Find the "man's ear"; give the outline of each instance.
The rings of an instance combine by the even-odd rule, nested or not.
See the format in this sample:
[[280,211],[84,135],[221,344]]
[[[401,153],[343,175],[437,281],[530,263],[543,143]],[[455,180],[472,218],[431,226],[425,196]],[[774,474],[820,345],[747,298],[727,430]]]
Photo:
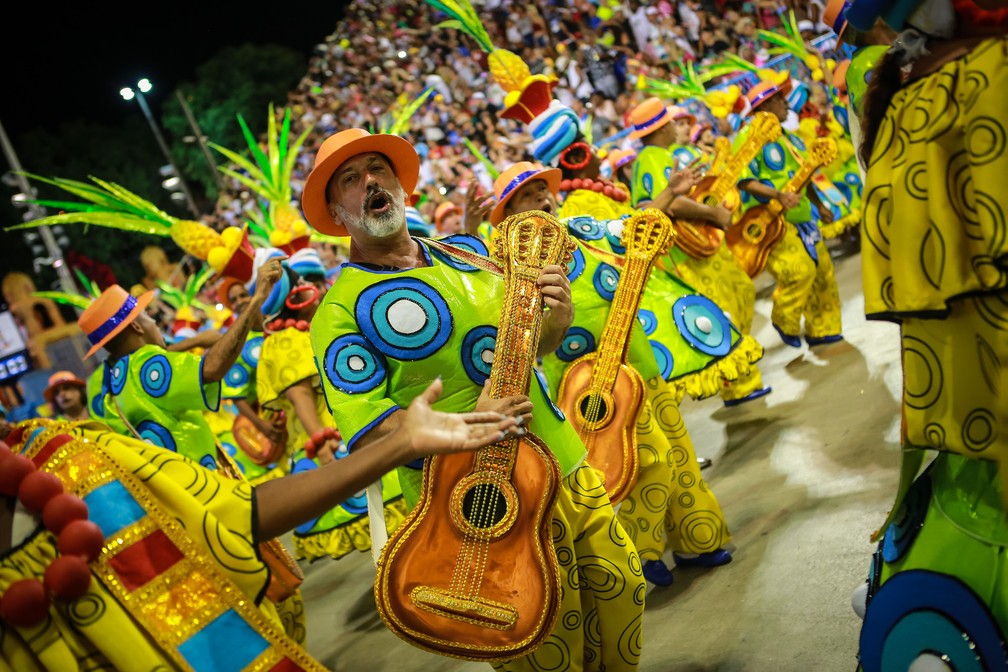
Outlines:
[[332,218],[335,224],[342,226],[344,225],[339,215],[335,204],[327,202],[327,210],[329,214]]

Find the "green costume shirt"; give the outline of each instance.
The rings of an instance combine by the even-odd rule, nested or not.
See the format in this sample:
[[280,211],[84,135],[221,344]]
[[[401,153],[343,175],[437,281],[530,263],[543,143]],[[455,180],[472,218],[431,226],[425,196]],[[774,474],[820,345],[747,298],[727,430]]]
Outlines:
[[105,421],[117,433],[133,436],[122,417],[130,422],[143,440],[183,455],[210,469],[217,469],[216,438],[203,415],[206,410],[217,411],[221,400],[221,386],[219,382],[205,383],[202,374],[203,357],[185,352],[170,352],[157,345],[147,345],[113,362],[106,362],[106,391],[104,399]]
[[[361,437],[395,411],[405,407],[439,375],[444,389],[434,408],[454,412],[473,411],[490,373],[506,287],[501,277],[429,248],[420,240],[429,266],[398,271],[378,271],[353,263],[344,263],[339,277],[327,293],[311,324],[311,340],[327,401],[350,451]],[[567,476],[585,459],[586,451],[574,428],[550,399],[543,376],[534,370],[528,394],[534,406],[530,429],[547,444],[558,459],[562,472]],[[418,461],[399,469],[400,482],[410,507],[418,502],[423,464]],[[441,241],[485,255],[487,248],[480,239],[458,234]]]
[[263,343],[263,333],[250,331],[247,335],[242,351],[238,358],[228,371],[222,383],[221,395],[223,399],[245,399],[251,402],[256,402],[256,372]]
[[[746,181],[755,180],[779,190],[783,188],[800,167],[801,161],[795,154],[801,155],[807,148],[800,137],[784,130],[778,140],[766,143],[749,165],[745,175],[739,181],[740,187]],[[803,189],[800,193],[800,204],[784,213],[786,221],[796,224],[802,224],[813,220],[812,205]],[[740,189],[742,212],[759,204],[765,204],[767,200],[753,195],[744,190]],[[751,125],[747,125],[737,135],[733,145],[733,153],[745,142],[751,130]]]

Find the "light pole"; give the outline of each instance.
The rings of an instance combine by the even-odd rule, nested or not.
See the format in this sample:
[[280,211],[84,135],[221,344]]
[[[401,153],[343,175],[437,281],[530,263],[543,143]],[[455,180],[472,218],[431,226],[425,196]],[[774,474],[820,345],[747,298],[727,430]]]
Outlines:
[[194,200],[187,184],[171,157],[168,147],[146,101],[144,94],[152,89],[152,84],[145,78],[138,81],[137,86],[138,90],[134,91],[131,87],[125,87],[120,90],[120,95],[127,101],[135,97],[143,112],[168,163],[172,168],[187,202],[194,219],[199,219],[201,214]]
[[[193,114],[181,90],[176,89],[176,96],[195,135],[195,140],[198,144],[210,168],[219,192],[224,191],[224,184],[216,163],[213,158],[205,141],[206,139]],[[183,141],[189,141],[187,136]]]
[[[65,262],[61,248],[57,243],[50,226],[40,226],[37,230],[48,253],[50,261],[57,274],[62,291],[71,294],[77,294],[78,290],[70,270]],[[0,143],[8,163],[13,172],[13,177],[21,191],[29,200],[37,197],[37,192],[22,173],[23,169],[1,122],[0,125]],[[31,220],[38,219],[47,215],[45,208],[30,202],[27,206]]]

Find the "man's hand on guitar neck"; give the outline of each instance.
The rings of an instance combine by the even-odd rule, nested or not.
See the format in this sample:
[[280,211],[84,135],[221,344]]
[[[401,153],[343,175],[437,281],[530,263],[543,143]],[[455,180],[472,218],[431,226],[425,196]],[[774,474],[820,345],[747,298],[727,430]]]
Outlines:
[[750,179],[739,184],[739,188],[744,190],[755,196],[759,197],[766,200],[775,199],[782,205],[785,210],[789,210],[799,205],[801,201],[801,196],[795,192],[785,191],[779,191],[774,187],[758,181]]
[[527,427],[531,423],[533,406],[532,402],[528,396],[521,395],[499,398],[492,397],[490,393],[490,380],[486,379],[482,391],[473,412],[495,412],[505,416],[518,417],[522,419],[522,424]]

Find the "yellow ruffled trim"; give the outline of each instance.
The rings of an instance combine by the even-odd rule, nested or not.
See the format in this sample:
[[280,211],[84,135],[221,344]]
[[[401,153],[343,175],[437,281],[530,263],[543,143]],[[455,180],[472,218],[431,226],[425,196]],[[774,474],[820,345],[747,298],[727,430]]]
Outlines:
[[838,237],[846,231],[855,227],[860,224],[861,216],[860,210],[856,210],[829,224],[823,225],[819,228],[823,239],[832,239]]
[[[326,557],[338,559],[354,551],[367,552],[371,550],[371,542],[369,517],[365,515],[347,524],[332,530],[308,536],[293,535],[294,554],[297,560],[305,560],[312,561]],[[384,509],[386,526],[389,533],[396,529],[405,519],[408,511],[405,499],[401,497],[386,503]]]
[[671,386],[680,402],[686,394],[696,400],[701,400],[721,393],[726,383],[733,382],[750,373],[754,364],[762,358],[764,353],[763,346],[750,335],[743,335],[734,349],[722,358],[714,361],[703,369],[674,380]]

